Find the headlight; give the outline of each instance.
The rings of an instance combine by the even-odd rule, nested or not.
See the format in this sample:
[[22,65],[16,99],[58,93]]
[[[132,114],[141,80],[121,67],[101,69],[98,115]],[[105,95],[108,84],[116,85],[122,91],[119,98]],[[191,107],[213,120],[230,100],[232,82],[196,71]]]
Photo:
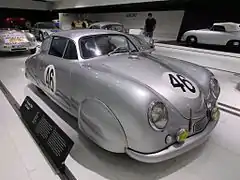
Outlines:
[[44,34],[44,37],[46,37],[50,35],[46,32],[44,32],[43,36]]
[[220,87],[217,79],[213,77],[212,77],[210,81],[210,92],[213,96],[215,99],[219,96],[220,92]]
[[166,125],[168,121],[168,114],[166,106],[161,102],[152,102],[149,108],[148,113],[148,119],[150,124],[154,130],[159,130],[163,129]]

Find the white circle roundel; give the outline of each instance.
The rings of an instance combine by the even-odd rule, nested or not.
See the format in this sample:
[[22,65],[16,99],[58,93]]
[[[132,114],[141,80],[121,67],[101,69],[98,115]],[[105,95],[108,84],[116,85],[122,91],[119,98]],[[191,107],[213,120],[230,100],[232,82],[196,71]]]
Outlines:
[[183,96],[187,98],[193,99],[198,97],[200,93],[198,86],[191,80],[184,76],[180,74],[172,72],[167,72],[163,74],[162,78],[165,83],[172,91],[178,95]]
[[44,81],[47,88],[53,93],[57,92],[56,91],[56,74],[55,69],[53,65],[48,65],[45,70],[44,73]]

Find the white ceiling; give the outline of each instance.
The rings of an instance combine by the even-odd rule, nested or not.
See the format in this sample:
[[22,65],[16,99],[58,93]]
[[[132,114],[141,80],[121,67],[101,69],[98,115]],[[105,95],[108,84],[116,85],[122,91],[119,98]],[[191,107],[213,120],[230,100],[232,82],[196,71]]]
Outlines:
[[81,8],[88,7],[99,6],[114,5],[121,4],[138,3],[148,2],[159,1],[169,1],[167,0],[121,0],[123,1],[115,0],[47,0],[50,1],[55,1],[55,5],[54,9],[58,9],[73,8]]

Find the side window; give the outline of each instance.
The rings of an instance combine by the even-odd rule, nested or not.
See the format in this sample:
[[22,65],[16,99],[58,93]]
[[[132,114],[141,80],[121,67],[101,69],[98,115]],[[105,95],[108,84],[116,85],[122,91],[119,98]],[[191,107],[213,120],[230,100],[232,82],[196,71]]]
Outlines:
[[67,43],[67,39],[62,37],[53,37],[49,52],[49,55],[52,55],[58,57],[62,57],[65,49],[65,47]]
[[34,28],[37,28],[38,26],[38,24],[36,24],[35,23]]
[[216,25],[215,24],[212,28],[213,31],[225,32],[226,31],[224,26]]
[[73,41],[71,40],[69,40],[68,43],[65,53],[63,58],[66,59],[75,59],[73,60],[78,59],[76,47]]

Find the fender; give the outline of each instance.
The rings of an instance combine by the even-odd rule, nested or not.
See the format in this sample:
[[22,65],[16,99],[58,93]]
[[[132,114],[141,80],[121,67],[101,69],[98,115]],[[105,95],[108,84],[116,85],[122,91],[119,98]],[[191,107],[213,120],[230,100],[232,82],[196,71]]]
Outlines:
[[117,118],[113,113],[110,108],[101,101],[99,99],[93,98],[85,98],[87,99],[83,100],[80,106],[78,116],[78,121],[79,129],[87,136],[98,145],[106,150],[117,153],[125,153],[125,150],[127,146],[127,139],[123,128],[121,124]]

